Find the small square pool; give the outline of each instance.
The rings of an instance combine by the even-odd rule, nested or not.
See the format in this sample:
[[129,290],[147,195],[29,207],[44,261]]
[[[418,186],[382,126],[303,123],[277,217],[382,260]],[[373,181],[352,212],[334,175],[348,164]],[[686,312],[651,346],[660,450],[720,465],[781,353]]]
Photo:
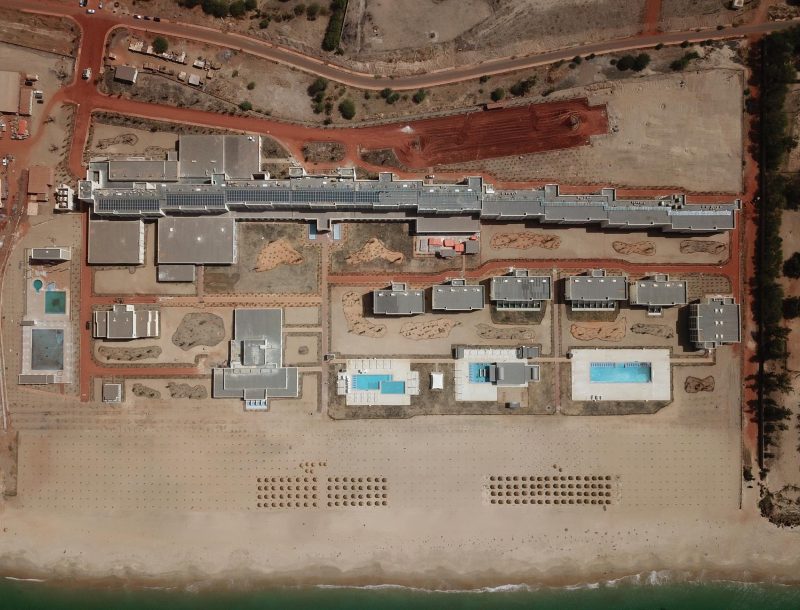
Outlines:
[[44,293],[45,301],[45,314],[64,314],[66,311],[66,291],[47,291]]
[[489,383],[490,381],[489,376],[490,364],[486,363],[469,363],[469,383]]
[[652,381],[651,363],[646,362],[602,362],[598,363],[590,363],[590,383],[648,383]]

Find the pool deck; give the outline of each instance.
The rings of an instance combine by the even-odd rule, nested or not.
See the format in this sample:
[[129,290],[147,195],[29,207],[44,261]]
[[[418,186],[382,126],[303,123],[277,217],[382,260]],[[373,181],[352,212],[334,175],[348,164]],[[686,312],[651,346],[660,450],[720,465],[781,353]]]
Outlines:
[[[409,360],[397,359],[353,359],[346,362],[346,375],[351,378],[359,376],[388,376],[395,382],[403,382],[405,385],[403,393],[382,392],[378,389],[369,389],[363,390],[357,389],[351,385],[346,393],[346,402],[348,406],[369,405],[410,406],[411,396],[419,394],[419,374],[411,369]],[[339,388],[340,393],[345,388]]]
[[[671,378],[670,353],[668,349],[573,349],[571,361],[572,401],[671,401]],[[649,363],[651,367],[651,381],[642,383],[598,383],[590,381],[591,363],[625,363],[636,362]]]

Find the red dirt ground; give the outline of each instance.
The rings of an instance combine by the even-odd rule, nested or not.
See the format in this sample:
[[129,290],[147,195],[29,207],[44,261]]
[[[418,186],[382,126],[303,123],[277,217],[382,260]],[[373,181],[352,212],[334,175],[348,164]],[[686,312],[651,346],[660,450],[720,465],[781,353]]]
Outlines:
[[[608,123],[605,105],[590,106],[586,97],[578,99],[485,111],[384,126],[381,130],[385,146],[387,132],[397,131],[398,141],[392,147],[403,165],[410,168],[424,168],[442,164],[462,162],[575,147],[589,144],[590,136],[608,133]],[[364,150],[373,147],[369,137],[361,146]],[[364,129],[365,135],[373,130]]]

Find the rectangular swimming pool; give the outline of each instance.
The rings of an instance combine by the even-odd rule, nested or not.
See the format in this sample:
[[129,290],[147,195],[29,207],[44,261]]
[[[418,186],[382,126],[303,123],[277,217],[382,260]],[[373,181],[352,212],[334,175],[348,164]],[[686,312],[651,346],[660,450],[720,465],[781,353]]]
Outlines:
[[45,314],[64,314],[66,311],[66,291],[46,291],[44,295],[45,297]]
[[490,383],[489,374],[489,370],[490,364],[486,363],[469,363],[469,383]]
[[652,381],[651,363],[646,362],[602,362],[598,363],[590,363],[590,383],[648,383]]
[[393,379],[391,375],[379,374],[358,374],[352,376],[353,382],[353,389],[361,391],[375,391],[380,389],[382,382],[389,382]]
[[380,383],[380,390],[381,394],[389,394],[396,395],[405,394],[405,381],[385,381]]

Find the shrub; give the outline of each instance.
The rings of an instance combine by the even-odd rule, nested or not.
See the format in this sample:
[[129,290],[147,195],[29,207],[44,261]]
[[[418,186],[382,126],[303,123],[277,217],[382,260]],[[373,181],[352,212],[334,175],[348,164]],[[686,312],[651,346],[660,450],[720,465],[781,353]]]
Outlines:
[[253,107],[251,102],[247,101],[241,101],[239,105],[240,110],[244,111],[248,111],[252,110]]
[[162,36],[157,36],[153,41],[153,49],[156,54],[161,54],[167,51],[169,47],[168,41]]
[[663,43],[659,43],[654,47],[657,51],[664,48],[664,44]]
[[313,97],[320,93],[322,93],[326,90],[328,85],[328,81],[321,77],[317,77],[313,82],[307,89],[309,96]]
[[393,94],[393,90],[390,88],[385,88],[380,91],[380,96],[385,99],[386,99]]
[[428,92],[423,89],[419,89],[412,97],[412,101],[416,104],[420,104],[427,98]]
[[226,0],[202,0],[202,4],[201,4],[203,12],[218,18],[223,18],[228,16],[229,12],[229,8]]
[[259,24],[259,28],[261,29],[265,29],[269,26],[270,22],[270,18],[264,18],[260,20]]
[[505,97],[505,89],[501,88],[497,88],[491,92],[490,96],[493,102],[497,102],[501,100]]
[[355,105],[352,100],[346,98],[340,102],[338,108],[341,115],[344,119],[348,120],[352,120],[356,114],[356,110]]
[[256,84],[256,83],[252,81],[247,84],[247,88],[248,90],[252,90],[255,88]]
[[306,9],[306,8],[305,4],[301,3],[299,4],[298,4],[294,7],[293,11],[296,16],[299,16],[305,13]]
[[253,11],[257,9],[258,5],[257,0],[245,0],[245,6],[248,11]]
[[783,274],[788,277],[795,279],[800,278],[800,252],[795,252],[792,256],[783,263]]
[[685,53],[680,59],[673,61],[670,65],[670,69],[674,71],[681,71],[685,69],[688,65],[691,60],[696,59],[700,57],[698,53],[694,51]]
[[314,2],[307,7],[306,12],[307,19],[310,21],[315,21],[320,12],[320,6],[318,3]]
[[239,75],[239,71],[238,70],[234,70],[232,73],[232,77],[234,78],[238,76]]
[[536,83],[536,76],[532,76],[528,78],[520,81],[519,81],[511,86],[509,90],[512,95],[517,96],[523,96],[529,93],[531,89]]
[[484,75],[479,78],[479,82],[483,84],[484,83],[488,82],[488,81],[490,78],[490,76],[486,75]]
[[580,56],[576,56],[572,59],[572,63],[579,65],[582,63],[582,59]]

